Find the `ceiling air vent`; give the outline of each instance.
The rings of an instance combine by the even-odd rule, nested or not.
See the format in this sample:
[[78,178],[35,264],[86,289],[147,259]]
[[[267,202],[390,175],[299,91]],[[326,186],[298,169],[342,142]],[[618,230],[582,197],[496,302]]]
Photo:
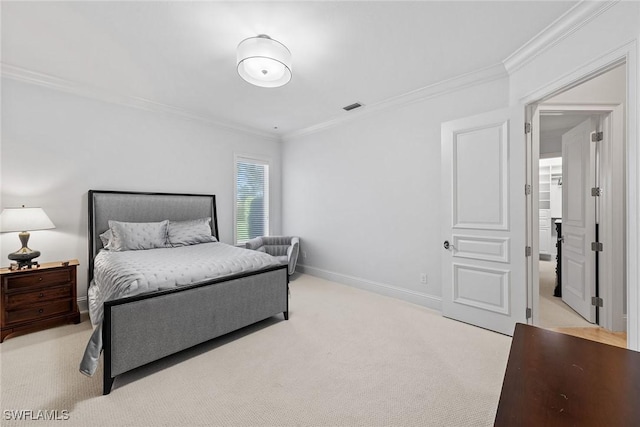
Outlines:
[[363,106],[362,105],[362,104],[357,102],[350,105],[344,107],[342,108],[346,111],[350,111]]

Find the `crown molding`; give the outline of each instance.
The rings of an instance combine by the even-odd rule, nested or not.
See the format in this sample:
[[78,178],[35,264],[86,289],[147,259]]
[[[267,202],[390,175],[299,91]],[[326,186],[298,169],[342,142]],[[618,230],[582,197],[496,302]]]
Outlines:
[[510,74],[522,67],[541,54],[578,30],[592,20],[606,11],[621,0],[597,1],[586,1],[582,0],[545,28],[503,61],[506,70]]
[[349,112],[343,112],[331,119],[308,127],[293,131],[283,135],[282,140],[285,141],[326,130],[371,114],[392,108],[396,108],[437,97],[469,87],[499,79],[509,77],[503,64],[499,63],[495,65],[451,78],[399,95],[371,104],[365,104],[362,108]]
[[54,90],[68,93],[78,96],[92,99],[107,103],[120,105],[155,113],[168,114],[200,122],[221,129],[244,133],[274,141],[281,141],[279,136],[239,124],[205,116],[177,107],[138,97],[120,94],[81,83],[68,80],[0,62],[2,77],[25,83],[39,86]]

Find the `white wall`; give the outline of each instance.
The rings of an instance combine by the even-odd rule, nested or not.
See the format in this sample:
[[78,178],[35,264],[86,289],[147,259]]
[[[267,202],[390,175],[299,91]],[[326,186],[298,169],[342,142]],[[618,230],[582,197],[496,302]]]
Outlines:
[[541,133],[540,138],[540,154],[541,158],[545,158],[549,156],[557,156],[561,151],[562,144],[561,143],[561,135],[557,135],[555,132],[547,134]]
[[629,220],[627,229],[628,243],[628,255],[627,282],[629,286],[628,314],[629,318],[628,336],[630,348],[640,350],[640,295],[638,281],[638,265],[640,265],[640,253],[637,244],[640,239],[638,205],[640,198],[640,181],[638,173],[640,162],[640,152],[638,148],[639,121],[638,119],[640,75],[637,64],[640,51],[640,2],[617,2],[579,28],[574,28],[567,37],[552,46],[520,68],[512,72],[510,79],[510,100],[513,105],[534,101],[549,88],[557,89],[578,79],[586,74],[611,63],[622,55],[628,55],[627,70],[629,70],[627,77],[627,110],[626,135],[628,144],[627,159],[627,168],[629,188],[627,195],[627,211]]
[[[640,165],[637,143],[638,127],[638,88],[640,84],[637,63],[640,34],[640,2],[619,2],[605,5],[606,9],[581,26],[574,26],[565,37],[556,43],[545,45],[545,50],[511,72],[507,89],[509,102],[505,103],[505,81],[486,84],[382,113],[370,115],[336,128],[287,140],[283,148],[283,221],[285,234],[302,235],[302,249],[308,256],[302,259],[306,272],[389,294],[437,308],[441,293],[440,272],[441,239],[440,226],[440,122],[511,105],[522,105],[550,86],[560,87],[575,81],[580,70],[592,69],[622,52],[632,52],[628,83],[634,95],[627,111],[630,118],[627,137],[634,144],[629,152],[630,164]],[[636,191],[629,197],[631,224],[627,231],[640,240],[637,202],[640,198],[640,175],[631,175]],[[637,282],[640,259],[638,248],[631,245],[628,249],[634,265],[629,277],[636,282],[630,292],[630,305],[640,306],[640,294]],[[640,349],[640,317],[637,310],[630,314],[630,347]],[[429,274],[429,284],[418,283],[421,271]]]
[[[442,251],[440,207],[440,154],[442,122],[506,106],[508,99],[507,78],[400,107],[368,114],[337,127],[284,141],[283,150],[283,215],[284,233],[302,236],[301,249],[308,257],[300,259],[304,271],[341,282],[373,290],[439,309],[441,292],[440,259]],[[428,284],[419,283],[421,272],[428,274]]]
[[[578,86],[557,95],[544,102],[547,104],[613,104],[611,105],[623,104],[626,112],[626,67],[621,65]],[[567,132],[570,128],[545,131],[544,124],[545,117],[541,117],[540,154],[557,154],[562,152],[562,135]]]
[[620,65],[594,78],[555,96],[546,101],[545,104],[578,104],[591,102],[595,102],[599,104],[617,104],[624,103],[626,99],[626,69],[624,65]]
[[[233,152],[263,155],[271,158],[271,228],[277,234],[281,229],[281,143],[256,136],[214,127],[203,122],[103,102],[2,78],[2,145],[1,149],[2,207],[25,205],[43,207],[55,225],[57,229],[32,232],[29,246],[42,252],[39,262],[45,262],[78,258],[81,264],[78,279],[78,296],[86,296],[87,238],[87,193],[89,189],[217,194],[219,231],[223,242],[233,243]],[[1,265],[8,265],[7,255],[20,247],[16,233],[1,234]]]

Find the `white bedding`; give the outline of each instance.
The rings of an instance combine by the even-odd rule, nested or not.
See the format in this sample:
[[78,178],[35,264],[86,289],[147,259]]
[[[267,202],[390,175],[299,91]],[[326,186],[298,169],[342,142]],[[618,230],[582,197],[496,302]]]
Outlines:
[[118,252],[102,250],[96,257],[94,264],[94,276],[88,291],[89,314],[93,325],[97,326],[87,347],[80,368],[81,372],[91,376],[95,371],[102,346],[101,339],[101,326],[103,318],[103,305],[105,301],[174,287],[194,284],[208,280],[238,273],[256,271],[269,266],[279,265],[277,259],[265,253],[244,249],[218,242],[179,247]]

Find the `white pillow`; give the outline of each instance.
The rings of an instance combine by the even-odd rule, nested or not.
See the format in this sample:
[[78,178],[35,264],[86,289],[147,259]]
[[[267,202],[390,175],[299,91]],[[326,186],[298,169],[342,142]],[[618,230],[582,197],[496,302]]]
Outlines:
[[110,220],[108,221],[111,232],[111,238],[109,242],[109,250],[118,251],[139,250],[171,247],[168,243],[168,221],[142,223],[124,222]]
[[212,234],[211,225],[211,217],[182,221],[170,221],[168,227],[168,238],[170,245],[174,247],[191,245],[218,241]]

